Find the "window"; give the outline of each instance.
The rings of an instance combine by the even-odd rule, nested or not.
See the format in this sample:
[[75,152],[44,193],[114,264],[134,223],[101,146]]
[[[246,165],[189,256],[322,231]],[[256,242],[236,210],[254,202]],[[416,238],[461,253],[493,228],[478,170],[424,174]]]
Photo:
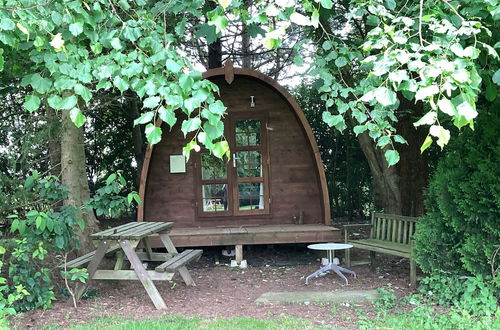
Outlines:
[[226,134],[232,153],[230,161],[219,159],[207,152],[202,152],[199,161],[199,184],[197,188],[199,192],[198,216],[247,215],[269,214],[269,200],[266,134],[265,127],[265,118],[261,116],[243,116],[239,114],[231,116],[226,123],[229,134]]

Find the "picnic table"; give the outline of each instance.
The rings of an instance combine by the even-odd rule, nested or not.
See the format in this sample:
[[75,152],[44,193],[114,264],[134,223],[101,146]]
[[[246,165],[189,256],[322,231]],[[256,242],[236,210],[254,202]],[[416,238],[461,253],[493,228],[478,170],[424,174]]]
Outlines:
[[[92,239],[98,241],[98,249],[69,262],[65,266],[69,268],[75,268],[88,263],[87,270],[89,275],[88,282],[79,284],[75,291],[76,298],[80,299],[88,286],[90,280],[139,280],[143,285],[153,303],[157,309],[166,309],[165,303],[153,281],[170,281],[177,271],[188,286],[196,285],[185,265],[201,258],[202,250],[186,250],[179,254],[168,234],[173,226],[173,222],[132,222],[117,227],[108,229],[91,235]],[[158,234],[168,253],[153,253],[149,236]],[[106,254],[115,251],[114,258],[115,262],[114,269],[108,270],[98,268]],[[152,270],[147,270],[142,261],[157,261],[164,262]],[[126,257],[133,269],[123,270],[123,264]],[[141,242],[145,252],[135,250]]]

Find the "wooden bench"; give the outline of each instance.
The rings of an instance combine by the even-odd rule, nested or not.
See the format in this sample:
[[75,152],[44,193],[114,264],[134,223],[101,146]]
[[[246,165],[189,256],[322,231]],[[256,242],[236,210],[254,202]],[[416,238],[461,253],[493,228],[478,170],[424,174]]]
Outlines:
[[[64,263],[58,266],[58,268],[65,268],[69,269],[76,268],[83,266],[87,264],[91,261],[95,254],[97,250],[88,253],[72,260],[67,262],[66,265]],[[117,250],[120,249],[120,245],[116,244],[111,246],[107,249],[107,253],[109,253]]]
[[196,250],[188,249],[177,255],[168,260],[155,268],[155,272],[168,272],[173,273],[180,269],[180,268],[185,266],[189,263],[193,261],[195,262],[199,260],[203,252],[202,250]]
[[[410,259],[410,281],[412,286],[416,287],[416,265],[413,254],[412,247],[412,237],[416,227],[417,218],[404,216],[376,213],[372,213],[371,224],[356,224],[344,225],[345,243],[350,244],[354,247],[370,251],[370,264],[373,270],[376,254],[378,252]],[[364,227],[371,227],[369,238],[365,239],[351,239],[349,235],[350,231],[354,228]],[[347,267],[351,267],[350,250],[346,249],[346,261]]]

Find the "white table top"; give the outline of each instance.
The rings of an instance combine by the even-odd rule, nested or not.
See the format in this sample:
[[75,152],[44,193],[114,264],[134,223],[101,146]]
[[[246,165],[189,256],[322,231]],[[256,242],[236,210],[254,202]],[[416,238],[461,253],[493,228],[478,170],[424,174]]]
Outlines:
[[317,250],[336,250],[352,248],[353,246],[349,244],[329,243],[322,243],[318,244],[313,244],[306,246],[310,249]]

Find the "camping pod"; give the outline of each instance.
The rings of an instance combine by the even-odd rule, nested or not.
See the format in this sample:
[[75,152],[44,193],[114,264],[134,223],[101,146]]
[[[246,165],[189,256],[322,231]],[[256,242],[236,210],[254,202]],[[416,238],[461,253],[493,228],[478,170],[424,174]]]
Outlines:
[[340,240],[340,231],[331,226],[329,198],[323,165],[313,133],[298,104],[286,90],[271,78],[254,70],[243,68],[233,68],[230,61],[225,67],[209,70],[202,76],[219,86],[221,100],[227,107],[227,113],[224,118],[225,136],[231,149],[231,158],[221,160],[204,150],[193,152],[187,163],[182,155],[182,147],[188,142],[181,131],[179,122],[170,130],[165,123],[161,123],[163,134],[161,142],[148,147],[141,175],[140,194],[143,203],[138,210],[138,221],[171,221],[175,223],[171,236],[175,245],[180,247],[257,244],[335,242]]

